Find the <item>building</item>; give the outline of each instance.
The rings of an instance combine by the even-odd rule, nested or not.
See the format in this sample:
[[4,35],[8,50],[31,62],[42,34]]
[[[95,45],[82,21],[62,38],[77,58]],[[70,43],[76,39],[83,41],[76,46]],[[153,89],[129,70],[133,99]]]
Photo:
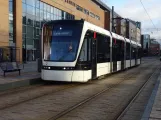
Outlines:
[[143,34],[145,35],[141,35],[141,43],[143,51],[143,56],[155,56],[160,54],[160,45],[155,39],[151,39],[149,34]]
[[136,22],[136,42],[141,44],[141,22]]
[[152,56],[158,56],[160,53],[160,45],[155,39],[151,39],[150,41],[149,50],[149,54]]
[[143,56],[148,56],[149,54],[150,40],[150,35],[148,34],[143,34],[145,35],[141,35],[141,43],[143,52]]
[[[141,27],[139,26],[138,28],[137,23],[139,23],[132,20],[128,19],[127,21],[126,19],[126,26],[127,24],[126,29],[126,37],[138,43],[141,43],[141,29],[140,31]],[[140,25],[141,25],[141,24],[139,21]]]
[[[57,20],[64,19],[62,20],[71,19],[84,19],[90,22],[107,30],[111,30],[111,19],[112,21],[111,15],[111,11],[110,7],[109,7],[99,0],[1,0],[0,3],[0,13],[1,17],[0,22],[0,46],[2,47],[7,46],[15,48],[15,58],[19,61],[30,61],[35,60],[39,57],[40,51],[40,42],[41,30],[43,23],[44,23],[51,20]],[[118,34],[123,35],[124,35],[126,30],[125,27],[121,27],[122,25],[122,20],[118,21],[119,20],[115,20],[115,26]],[[117,13],[113,13],[115,18],[120,17]]]
[[132,20],[125,18],[123,18],[119,16],[116,17],[115,15],[114,19],[116,19],[114,23],[115,23],[114,26],[118,26],[116,28],[116,33],[132,40],[138,43],[141,43],[141,22],[136,22]]

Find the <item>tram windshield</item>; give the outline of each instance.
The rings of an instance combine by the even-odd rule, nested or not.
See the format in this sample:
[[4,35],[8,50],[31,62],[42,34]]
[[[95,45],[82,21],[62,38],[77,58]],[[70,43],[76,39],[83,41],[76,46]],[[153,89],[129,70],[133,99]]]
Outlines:
[[77,53],[80,40],[81,36],[82,26],[83,25],[78,23],[66,24],[57,24],[59,23],[52,25],[48,25],[43,28],[43,32],[44,52],[44,56],[43,56],[45,61],[49,61],[64,62],[71,62],[75,60],[76,58]]

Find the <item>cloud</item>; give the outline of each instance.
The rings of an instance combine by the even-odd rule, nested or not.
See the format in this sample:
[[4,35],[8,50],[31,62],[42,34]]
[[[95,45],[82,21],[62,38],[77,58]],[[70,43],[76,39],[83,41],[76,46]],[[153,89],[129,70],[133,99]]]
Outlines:
[[[160,12],[161,8],[160,9],[161,4],[161,0],[141,0],[143,4],[144,6],[144,7],[143,7],[140,1],[140,0],[133,0],[135,1],[129,0],[122,0],[118,2],[118,0],[112,0],[114,1],[108,0],[103,0],[107,5],[108,6],[114,5],[113,6],[115,7],[115,11],[120,15],[125,18],[129,18],[135,21],[140,21],[142,24],[142,33],[149,33],[152,37],[161,38],[161,31],[156,31],[155,27],[153,26],[155,25],[158,28],[161,28],[161,16]],[[152,20],[154,25],[153,25],[150,19],[151,17]],[[145,6],[146,10],[145,12],[145,10],[144,8]],[[147,15],[146,11],[149,13]],[[150,17],[149,19],[148,15],[149,14]]]

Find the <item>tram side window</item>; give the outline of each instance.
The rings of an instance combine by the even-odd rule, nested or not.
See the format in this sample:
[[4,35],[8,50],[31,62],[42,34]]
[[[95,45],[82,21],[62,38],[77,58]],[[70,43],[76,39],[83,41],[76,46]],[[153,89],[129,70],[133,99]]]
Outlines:
[[112,40],[112,61],[117,61],[116,55],[117,53],[117,48],[116,39],[114,37]]
[[126,60],[130,60],[130,43],[126,43]]
[[136,57],[136,49],[133,45],[131,48],[131,59],[135,59]]
[[100,63],[106,62],[110,62],[110,37],[100,34],[97,33],[97,62]]
[[133,55],[133,59],[136,59],[136,48],[134,48]]
[[124,48],[123,44],[124,42],[120,40],[113,38],[113,47],[112,51],[113,61],[122,61],[120,60],[124,59]]
[[44,47],[43,51],[44,53],[43,57],[45,60],[49,60],[50,58],[50,45],[52,34],[52,30],[53,28],[49,26],[45,26],[47,27],[44,27],[43,32],[43,41]]
[[120,48],[121,46],[120,50],[121,56],[120,54],[120,59],[123,60],[124,60],[124,51],[125,47],[124,49],[125,45],[124,46],[125,42],[123,41],[121,41]]
[[131,59],[133,59],[133,46],[131,44]]
[[142,50],[139,46],[138,51],[138,59],[141,58]]
[[91,31],[87,31],[87,32],[84,39],[80,54],[79,59],[79,61],[83,62],[88,61],[90,62],[91,60],[91,44],[93,33]]
[[122,41],[121,40],[117,40],[117,50],[116,57],[117,61],[121,61],[122,57]]
[[134,47],[133,51],[134,49],[133,54],[133,59],[136,59],[137,57],[137,48]]

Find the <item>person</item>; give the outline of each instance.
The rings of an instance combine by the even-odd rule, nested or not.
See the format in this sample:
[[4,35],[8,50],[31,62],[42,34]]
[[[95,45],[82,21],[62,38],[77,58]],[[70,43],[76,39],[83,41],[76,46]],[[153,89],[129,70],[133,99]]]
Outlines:
[[10,58],[8,53],[6,56],[6,61],[10,61]]

